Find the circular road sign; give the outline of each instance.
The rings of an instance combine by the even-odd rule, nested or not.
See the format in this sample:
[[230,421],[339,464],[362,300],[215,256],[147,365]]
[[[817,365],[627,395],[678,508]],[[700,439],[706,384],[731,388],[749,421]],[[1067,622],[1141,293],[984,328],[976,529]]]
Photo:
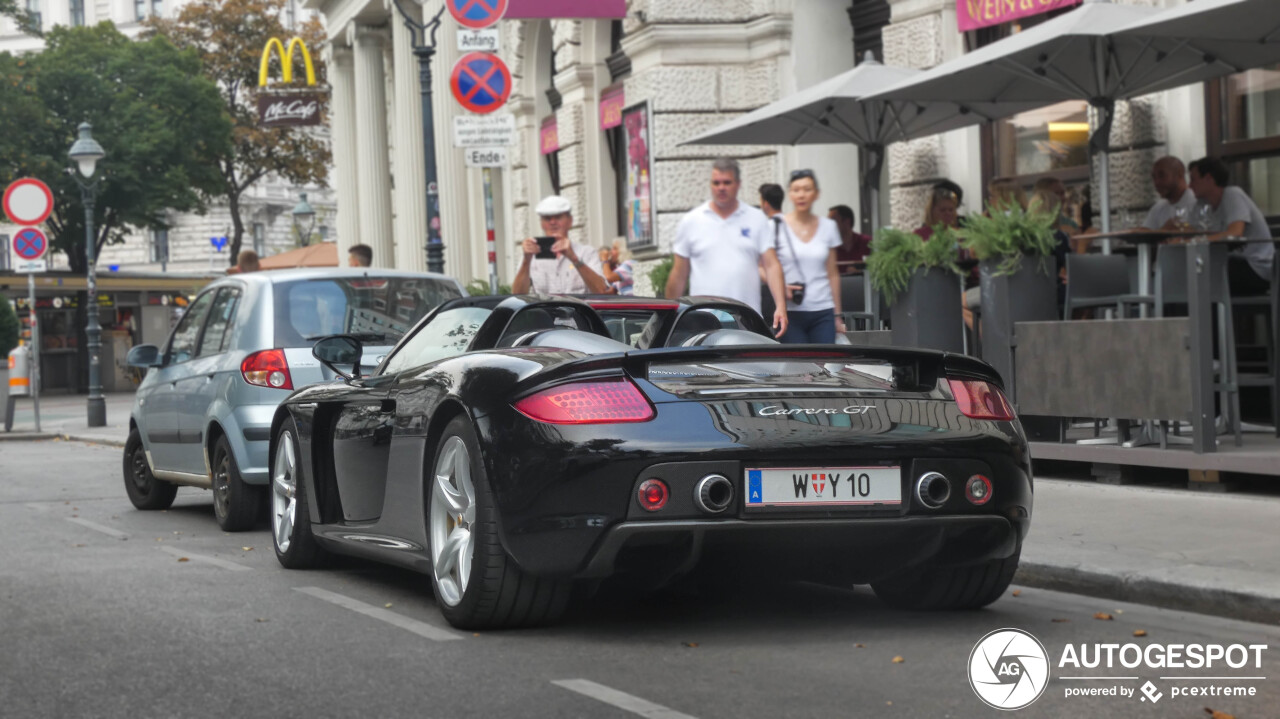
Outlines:
[[46,252],[48,248],[48,242],[46,236],[39,229],[31,227],[23,227],[13,237],[12,242],[13,252],[21,259],[27,261],[39,260]]
[[496,23],[506,14],[508,7],[508,0],[447,0],[446,4],[450,13],[459,24],[466,28],[474,30],[484,29]]
[[8,186],[3,195],[3,209],[6,216],[14,223],[20,225],[38,225],[48,218],[53,208],[53,196],[48,186],[40,180],[32,178],[24,178],[15,181]]
[[507,65],[496,55],[479,52],[473,52],[463,56],[455,65],[451,75],[450,87],[455,98],[463,107],[472,112],[483,114],[491,113],[502,108],[509,97],[512,89],[512,77]]

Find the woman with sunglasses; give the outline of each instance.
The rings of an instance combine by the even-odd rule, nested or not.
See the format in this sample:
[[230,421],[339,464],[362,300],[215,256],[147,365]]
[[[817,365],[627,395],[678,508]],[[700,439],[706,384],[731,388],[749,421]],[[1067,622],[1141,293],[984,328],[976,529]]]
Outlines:
[[797,170],[791,174],[788,191],[793,211],[773,218],[777,255],[782,265],[787,284],[789,327],[779,339],[784,343],[795,344],[818,343],[829,344],[834,342],[836,331],[846,331],[841,316],[840,295],[832,289],[840,287],[836,253],[842,242],[837,224],[831,219],[813,214],[813,207],[820,195],[816,177],[812,170]]

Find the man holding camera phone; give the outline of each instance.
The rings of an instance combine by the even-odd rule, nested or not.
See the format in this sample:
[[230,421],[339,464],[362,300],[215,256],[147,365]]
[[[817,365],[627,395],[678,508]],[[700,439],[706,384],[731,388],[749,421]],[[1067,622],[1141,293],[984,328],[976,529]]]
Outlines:
[[522,244],[523,260],[512,285],[512,293],[519,294],[534,292],[546,294],[601,294],[609,292],[608,283],[603,279],[599,254],[586,244],[572,242],[567,235],[572,225],[571,202],[562,196],[551,196],[542,200],[536,208],[545,237],[525,239]]
[[691,294],[731,298],[761,311],[760,277],[757,268],[761,267],[776,307],[772,320],[775,336],[785,335],[788,325],[786,294],[782,268],[774,248],[773,235],[768,219],[762,211],[739,202],[738,195],[741,184],[741,172],[738,162],[722,157],[713,164],[711,175],[712,200],[690,211],[679,223],[673,247],[674,260],[665,289],[666,298],[680,298],[688,285]]

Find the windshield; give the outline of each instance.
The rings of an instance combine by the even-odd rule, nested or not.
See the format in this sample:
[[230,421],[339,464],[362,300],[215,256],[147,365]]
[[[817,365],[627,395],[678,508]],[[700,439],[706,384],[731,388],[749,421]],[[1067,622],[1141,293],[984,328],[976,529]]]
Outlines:
[[317,338],[335,334],[353,334],[366,343],[394,344],[422,317],[441,303],[460,296],[456,287],[449,283],[429,278],[368,276],[355,277],[322,278],[277,284],[274,288],[275,324],[275,346],[280,347],[307,346]]

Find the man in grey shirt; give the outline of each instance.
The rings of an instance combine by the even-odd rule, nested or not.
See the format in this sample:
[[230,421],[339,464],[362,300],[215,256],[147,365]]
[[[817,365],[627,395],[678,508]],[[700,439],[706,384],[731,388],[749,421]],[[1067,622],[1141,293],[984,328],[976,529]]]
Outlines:
[[1150,210],[1143,223],[1143,227],[1153,230],[1174,229],[1173,224],[1181,212],[1184,221],[1190,221],[1197,202],[1196,196],[1188,186],[1186,179],[1186,169],[1182,161],[1176,157],[1168,156],[1158,160],[1153,164],[1152,175],[1153,185],[1160,199]]
[[[1211,207],[1210,240],[1215,241],[1233,237],[1255,240],[1271,240],[1272,235],[1264,214],[1239,186],[1229,186],[1229,170],[1223,162],[1215,158],[1206,158],[1192,163],[1190,167],[1190,186],[1199,200]],[[1232,253],[1228,258],[1228,277],[1232,294],[1243,296],[1265,294],[1270,290],[1270,281],[1275,250],[1272,242],[1252,242],[1246,245],[1242,253]]]

